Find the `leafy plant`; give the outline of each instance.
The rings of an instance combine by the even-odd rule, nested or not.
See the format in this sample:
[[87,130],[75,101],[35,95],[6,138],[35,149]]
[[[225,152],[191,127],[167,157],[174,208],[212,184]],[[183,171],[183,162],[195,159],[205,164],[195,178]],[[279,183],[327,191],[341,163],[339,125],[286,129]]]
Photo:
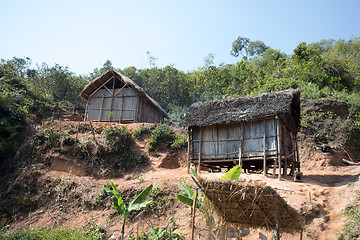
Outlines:
[[158,126],[153,130],[151,139],[150,139],[148,143],[148,147],[149,151],[162,150],[164,149],[164,146],[168,148],[170,148],[176,138],[176,134],[168,125],[164,124]]
[[120,240],[123,240],[126,221],[129,215],[132,211],[138,211],[148,206],[154,202],[152,200],[144,201],[144,200],[147,196],[153,187],[153,185],[149,186],[138,195],[128,204],[125,203],[122,199],[120,194],[115,185],[113,181],[111,181],[112,189],[107,185],[104,185],[104,189],[111,198],[112,201],[115,209],[120,213],[123,220],[122,224],[122,228],[120,238]]
[[221,178],[221,179],[226,180],[237,180],[239,178],[242,171],[242,168],[238,165],[237,165],[231,169],[222,177]]
[[142,136],[145,134],[149,134],[153,131],[151,130],[155,127],[148,125],[144,125],[139,127],[133,132],[134,137],[138,139],[142,139]]
[[[162,228],[156,227],[151,227],[151,228],[148,233],[146,232],[141,233],[136,236],[132,235],[128,238],[131,240],[179,240],[183,239],[181,235],[178,233],[173,232],[175,227],[175,221],[172,219],[170,219],[166,227],[160,227]],[[170,225],[170,220],[172,224]]]
[[[178,183],[178,187],[179,187],[182,193],[183,194],[177,194],[176,196],[178,200],[184,204],[189,206],[192,207],[194,202],[194,196],[195,198],[194,192],[186,182],[184,179],[182,179],[183,183],[184,184]],[[201,203],[202,202],[198,201],[196,203],[196,208],[200,209],[201,205]]]
[[171,149],[177,149],[186,148],[188,143],[187,138],[187,136],[183,135],[176,135],[175,139],[171,145]]

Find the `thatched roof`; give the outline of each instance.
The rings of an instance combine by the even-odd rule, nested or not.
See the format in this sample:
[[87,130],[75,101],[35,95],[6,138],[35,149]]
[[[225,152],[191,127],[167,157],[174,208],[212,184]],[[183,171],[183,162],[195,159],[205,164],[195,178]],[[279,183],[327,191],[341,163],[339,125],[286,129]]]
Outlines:
[[113,70],[109,70],[109,71],[94,79],[87,84],[82,91],[81,90],[80,96],[86,100],[88,100],[91,94],[96,90],[110,78],[115,75],[118,79],[119,79],[125,84],[140,95],[146,98],[155,108],[159,109],[159,111],[165,118],[169,118],[169,117],[163,108],[153,99],[148,95],[146,94],[144,90],[133,81],[127,77],[118,72]]
[[298,211],[287,204],[285,200],[272,188],[263,184],[256,183],[249,183],[238,181],[210,180],[199,177],[195,179],[195,181],[215,208],[225,223],[236,225],[241,228],[263,228],[271,230],[274,230],[278,223],[279,231],[291,233],[299,231],[305,221]]
[[289,114],[293,117],[296,127],[300,128],[300,91],[291,89],[277,92],[271,92],[247,97],[243,97],[231,99],[218,100],[203,102],[199,102],[192,104],[182,121],[181,126],[207,126],[211,125],[235,122],[247,121],[265,118],[267,117],[278,116]]

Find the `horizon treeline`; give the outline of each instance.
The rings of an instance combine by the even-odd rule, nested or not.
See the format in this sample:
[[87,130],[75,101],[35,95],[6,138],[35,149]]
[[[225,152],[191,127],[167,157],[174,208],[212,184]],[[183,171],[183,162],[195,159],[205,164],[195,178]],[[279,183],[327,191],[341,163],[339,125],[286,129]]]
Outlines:
[[[80,114],[84,112],[85,101],[79,97],[79,93],[88,82],[112,68],[130,78],[140,86],[170,114],[172,120],[179,121],[190,105],[195,102],[251,95],[265,92],[282,90],[292,88],[301,90],[303,98],[315,99],[320,98],[334,98],[346,101],[356,109],[360,109],[360,37],[355,37],[349,40],[322,40],[311,44],[301,43],[294,49],[293,54],[289,55],[267,46],[260,41],[251,42],[248,38],[239,38],[233,42],[233,49],[231,53],[234,57],[243,56],[236,64],[213,64],[214,56],[210,54],[204,58],[204,64],[195,71],[183,72],[170,65],[160,68],[156,66],[156,58],[149,56],[150,68],[140,69],[131,66],[123,69],[113,67],[111,61],[107,60],[101,67],[86,75],[75,75],[69,68],[56,64],[50,67],[45,63],[32,68],[30,58],[1,59],[0,66],[0,155],[4,156],[16,149],[20,134],[25,124],[26,117],[30,116],[45,117],[56,108],[63,108]],[[360,124],[360,113],[357,120]]]

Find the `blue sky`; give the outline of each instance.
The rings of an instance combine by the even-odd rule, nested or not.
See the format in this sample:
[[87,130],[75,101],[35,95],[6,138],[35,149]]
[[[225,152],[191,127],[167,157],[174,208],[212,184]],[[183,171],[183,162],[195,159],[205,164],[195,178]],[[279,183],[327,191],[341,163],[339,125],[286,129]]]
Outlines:
[[204,58],[211,53],[215,56],[215,64],[226,63],[234,63],[239,60],[230,55],[232,42],[239,36],[262,41],[272,48],[291,54],[294,48],[301,42],[309,43],[331,38],[348,40],[353,37],[360,37],[360,1],[350,1],[344,0],[334,1],[312,0],[292,1],[288,0],[256,1],[185,0],[177,1],[163,0],[141,1],[133,0],[125,1],[117,0],[87,1],[75,0],[48,1],[38,0],[0,0],[0,58],[7,59],[14,57],[30,57],[35,64],[45,62],[51,66],[56,63],[68,67],[77,74],[86,74],[101,66],[108,58],[115,67],[123,68],[133,66],[144,69],[149,66],[146,50],[157,59],[156,66],[161,67],[171,64],[184,71],[192,71],[204,64]]

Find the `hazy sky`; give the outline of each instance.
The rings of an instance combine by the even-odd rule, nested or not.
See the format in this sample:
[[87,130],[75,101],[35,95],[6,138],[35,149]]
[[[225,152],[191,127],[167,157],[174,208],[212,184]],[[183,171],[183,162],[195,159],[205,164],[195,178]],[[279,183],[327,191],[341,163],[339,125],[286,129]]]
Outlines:
[[230,55],[232,42],[239,36],[262,41],[272,48],[291,54],[294,48],[301,42],[309,43],[331,38],[348,40],[353,37],[360,37],[360,1],[356,0],[351,1],[311,0],[292,1],[288,0],[279,1],[275,0],[257,1],[183,0],[179,1],[163,0],[142,1],[132,0],[127,1],[113,0],[86,1],[68,0],[22,0],[0,0],[0,58],[7,59],[14,57],[30,57],[35,64],[45,62],[51,66],[56,63],[68,67],[77,74],[91,73],[95,67],[101,67],[108,58],[115,67],[123,68],[131,66],[144,69],[149,66],[146,51],[158,59],[156,63],[159,68],[171,64],[185,72],[193,70],[204,64],[204,58],[210,53],[215,54],[215,63],[234,63],[239,60]]

